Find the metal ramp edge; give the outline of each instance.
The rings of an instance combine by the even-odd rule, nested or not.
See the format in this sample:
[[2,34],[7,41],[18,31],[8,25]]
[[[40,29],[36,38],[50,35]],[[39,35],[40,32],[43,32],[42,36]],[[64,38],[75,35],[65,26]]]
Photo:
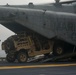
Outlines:
[[74,53],[69,53],[64,55],[58,56],[50,56],[50,57],[45,59],[39,62],[41,62],[42,63],[50,61],[57,61],[62,59],[66,59],[70,58],[74,56],[76,56],[76,52]]

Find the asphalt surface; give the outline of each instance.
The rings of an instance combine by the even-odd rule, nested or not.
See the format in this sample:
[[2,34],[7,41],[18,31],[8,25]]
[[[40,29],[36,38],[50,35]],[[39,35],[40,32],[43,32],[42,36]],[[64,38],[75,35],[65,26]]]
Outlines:
[[4,62],[0,62],[0,75],[76,75],[76,62],[56,62],[42,63],[16,63],[18,62],[12,63]]

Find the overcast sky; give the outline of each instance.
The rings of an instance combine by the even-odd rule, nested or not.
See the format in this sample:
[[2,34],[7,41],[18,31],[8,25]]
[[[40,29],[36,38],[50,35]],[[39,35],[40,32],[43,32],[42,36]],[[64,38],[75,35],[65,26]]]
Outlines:
[[[40,4],[44,3],[48,3],[55,2],[54,0],[0,0],[0,5],[6,5],[8,3],[10,5],[23,4],[28,4],[29,2],[33,2],[34,4],[38,4],[42,3]],[[8,37],[14,34],[13,32],[1,25],[0,26],[0,41],[1,39],[0,46],[0,50],[1,48],[1,43]],[[63,1],[67,1],[65,0],[60,0]]]
[[[11,4],[15,4],[13,5],[18,4],[28,4],[29,2],[33,2],[34,4],[45,3],[50,3],[48,2],[52,3],[50,2],[55,2],[55,0],[0,0],[0,4],[3,5],[3,4],[7,4],[7,3],[11,5]],[[62,1],[69,1],[67,0],[59,0]]]
[[30,2],[37,3],[43,3],[50,2],[54,2],[54,0],[0,0],[0,4],[4,4],[8,3],[11,4],[26,4]]

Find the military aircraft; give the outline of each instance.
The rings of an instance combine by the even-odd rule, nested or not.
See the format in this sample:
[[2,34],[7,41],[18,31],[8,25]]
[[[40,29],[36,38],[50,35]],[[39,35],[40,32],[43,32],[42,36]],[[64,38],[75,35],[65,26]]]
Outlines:
[[[10,16],[11,19],[12,17],[16,17],[16,13],[18,15],[17,12],[19,13],[18,10],[21,11],[25,9],[25,10],[28,9],[28,10],[33,10],[33,9],[36,10],[37,9],[37,10],[41,10],[44,11],[45,14],[45,11],[49,10],[48,11],[54,11],[55,12],[75,13],[76,12],[75,10],[75,3],[76,1],[66,1],[66,2],[59,2],[59,0],[56,0],[56,3],[47,3],[47,4],[42,4],[42,5],[34,5],[33,3],[30,3],[28,5],[9,5],[8,3],[7,5],[4,5],[0,7],[1,12],[0,13],[1,14],[1,21],[3,18],[4,17],[5,20],[6,17],[4,17],[5,15],[7,16],[7,18],[9,18],[8,16]],[[14,31],[16,33],[16,31],[12,29],[12,31]],[[5,13],[8,12],[8,13]],[[25,9],[25,8],[27,8]],[[17,7],[17,8],[16,7]],[[7,14],[7,15],[6,15]],[[4,21],[4,20],[3,20]],[[12,25],[13,25],[13,24]],[[8,28],[8,27],[7,27]],[[17,27],[18,28],[18,27]],[[11,30],[11,29],[10,29]]]
[[[7,5],[9,4],[2,6],[0,6],[0,23],[7,28],[11,30],[17,34],[20,32],[25,31],[26,33],[27,34],[33,36],[31,37],[35,36],[34,38],[36,37],[40,40],[38,41],[34,40],[34,39],[32,40],[36,41],[35,44],[40,43],[39,47],[37,48],[42,49],[43,49],[43,46],[44,48],[46,44],[49,49],[52,45],[52,51],[54,55],[61,55],[68,52],[69,54],[69,52],[73,52],[75,51],[76,41],[76,1],[74,0],[70,1],[60,2],[60,0],[56,0],[56,2],[55,3],[51,3],[39,5],[35,5],[32,3],[27,4],[29,5]],[[5,46],[6,52],[8,54],[12,53],[8,50],[10,49],[9,45],[6,43],[7,44],[5,45],[4,46],[4,42],[3,45],[2,43],[3,47]],[[51,41],[50,42],[50,46],[47,45],[49,45],[46,41]],[[46,55],[49,54],[45,52],[47,51],[47,48],[45,48],[46,51],[44,51],[46,54]],[[46,42],[44,44],[41,40],[45,41]],[[6,47],[6,46],[7,45],[8,45],[7,47],[9,47],[7,50]],[[20,62],[24,61],[22,59],[22,61],[19,59]],[[14,50],[18,48],[16,46],[16,48]],[[23,49],[22,46],[21,48]],[[15,50],[14,52],[16,53]],[[20,53],[18,56],[19,57]],[[36,46],[38,46],[37,44]],[[19,51],[18,49],[17,51]]]

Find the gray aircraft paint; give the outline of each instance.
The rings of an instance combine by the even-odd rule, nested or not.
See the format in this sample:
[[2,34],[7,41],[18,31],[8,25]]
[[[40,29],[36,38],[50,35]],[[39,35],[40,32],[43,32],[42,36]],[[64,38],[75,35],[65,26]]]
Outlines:
[[76,21],[76,15],[75,14],[67,13],[58,12],[48,11],[43,11],[39,10],[41,11],[37,10],[39,11],[34,11],[34,10],[29,12],[29,10],[25,10],[27,11],[25,12],[28,16],[27,17],[29,18],[25,19],[25,22],[20,16],[20,20],[18,16],[18,20],[16,19],[17,22],[21,24],[30,29],[35,30],[33,31],[37,32],[42,35],[48,37],[46,38],[50,38],[50,39],[54,37],[58,37],[67,41],[67,42],[71,42],[71,43],[75,44],[75,40],[76,41],[74,37],[76,37],[75,33],[76,35],[76,24],[75,26],[76,22],[75,19]]
[[19,31],[25,30],[25,27],[27,30],[27,28],[34,31],[35,32],[36,32],[50,39],[56,37],[62,39],[63,39],[63,40],[76,45],[76,21],[75,22],[76,18],[76,13],[75,15],[76,9],[76,3],[73,3],[71,4],[54,5],[46,5],[38,6],[34,7],[36,6],[29,8],[28,6],[27,8],[17,7],[17,8],[13,6],[9,7],[11,6],[1,6],[0,9],[0,23],[3,24],[3,25],[16,33]]

